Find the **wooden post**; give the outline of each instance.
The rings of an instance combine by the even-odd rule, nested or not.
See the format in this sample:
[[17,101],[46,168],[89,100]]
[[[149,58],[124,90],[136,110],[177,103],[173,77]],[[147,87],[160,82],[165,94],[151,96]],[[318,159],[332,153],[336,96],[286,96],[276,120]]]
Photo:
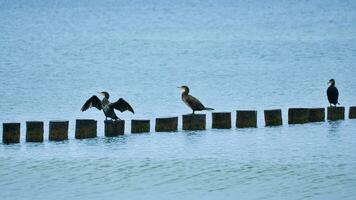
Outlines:
[[352,106],[354,107],[350,107],[349,110],[349,119],[356,119],[356,106]]
[[26,142],[43,142],[44,127],[44,123],[41,121],[27,121],[26,124]]
[[125,121],[123,120],[106,120],[104,121],[105,129],[105,136],[108,137],[113,137],[121,135],[124,135],[125,125]]
[[131,133],[141,133],[150,132],[150,120],[131,120]]
[[170,117],[168,118],[156,118],[155,129],[156,132],[173,132],[178,130],[178,117]]
[[256,128],[257,126],[257,111],[239,110],[237,110],[236,113],[236,127],[239,128]]
[[331,121],[342,120],[344,120],[345,116],[344,117],[345,109],[344,107],[331,107],[329,106],[328,108],[327,119]]
[[186,114],[188,115],[183,115],[182,119],[183,121],[183,130],[205,130],[206,128],[206,115],[204,114]]
[[49,141],[59,141],[68,140],[68,131],[69,121],[50,121],[49,124]]
[[278,126],[282,125],[283,121],[282,120],[282,110],[280,109],[274,109],[272,110],[264,110],[265,126]]
[[309,122],[321,122],[325,121],[325,108],[310,108],[309,111]]
[[307,108],[290,108],[288,111],[288,123],[291,124],[301,124],[308,123],[309,121],[309,109]]
[[215,129],[230,129],[231,127],[231,113],[229,112],[213,112],[212,115],[212,128]]
[[3,123],[3,133],[2,142],[5,144],[19,143],[20,141],[20,123]]
[[75,138],[78,139],[94,138],[97,137],[97,121],[92,119],[77,119],[76,121],[75,134]]

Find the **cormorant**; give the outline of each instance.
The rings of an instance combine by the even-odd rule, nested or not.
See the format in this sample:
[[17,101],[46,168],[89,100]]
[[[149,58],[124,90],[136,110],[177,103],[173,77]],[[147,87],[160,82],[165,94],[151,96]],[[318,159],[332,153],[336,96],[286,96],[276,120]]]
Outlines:
[[106,121],[108,117],[114,120],[121,119],[119,118],[118,118],[114,111],[114,109],[116,109],[122,112],[127,111],[134,113],[133,109],[125,100],[121,98],[112,104],[109,100],[109,93],[104,91],[103,92],[99,92],[99,94],[103,95],[105,97],[101,100],[95,95],[88,99],[82,107],[81,110],[83,112],[87,110],[89,108],[94,107],[98,109],[99,110],[103,109],[106,119]]
[[177,87],[182,89],[182,93],[181,97],[183,102],[194,111],[193,112],[192,114],[195,114],[195,111],[210,110],[214,110],[213,108],[209,108],[204,106],[198,99],[190,95],[189,94],[189,90],[188,86],[180,86],[182,87]]
[[327,94],[328,100],[330,104],[330,106],[334,105],[335,106],[340,103],[338,101],[339,94],[338,90],[335,86],[335,81],[334,79],[330,79],[328,83],[329,85],[328,89],[327,90]]

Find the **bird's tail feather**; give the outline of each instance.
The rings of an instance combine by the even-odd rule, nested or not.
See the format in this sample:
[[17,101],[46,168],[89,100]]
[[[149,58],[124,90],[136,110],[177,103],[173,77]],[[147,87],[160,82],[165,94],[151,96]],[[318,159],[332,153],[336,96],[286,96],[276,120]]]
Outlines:
[[215,110],[212,108],[206,107],[203,109],[208,110]]

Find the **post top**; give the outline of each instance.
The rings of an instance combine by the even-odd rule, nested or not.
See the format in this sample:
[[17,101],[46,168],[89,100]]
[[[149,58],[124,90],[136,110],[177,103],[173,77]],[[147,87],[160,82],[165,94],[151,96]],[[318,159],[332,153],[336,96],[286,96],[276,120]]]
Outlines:
[[211,112],[214,114],[231,114],[231,112]]
[[91,121],[95,121],[96,123],[96,120],[94,119],[76,119],[76,121],[89,121],[87,122]]
[[30,124],[35,123],[42,123],[43,124],[45,122],[41,121],[26,121],[26,124],[32,123]]
[[67,120],[51,120],[48,122],[53,123],[69,123],[69,121]]
[[161,117],[155,119],[157,120],[170,119],[177,119],[178,117],[179,116],[176,116],[172,117]]
[[131,122],[150,122],[150,120],[140,119],[132,119]]
[[4,123],[2,124],[4,125],[20,125],[20,122],[6,122]]
[[283,110],[281,109],[267,109],[263,111],[267,112],[278,111],[279,111]]

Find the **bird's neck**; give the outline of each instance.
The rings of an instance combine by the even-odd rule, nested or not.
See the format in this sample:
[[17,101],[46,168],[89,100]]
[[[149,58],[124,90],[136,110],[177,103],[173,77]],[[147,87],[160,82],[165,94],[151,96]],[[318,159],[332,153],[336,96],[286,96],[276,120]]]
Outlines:
[[104,97],[102,101],[102,104],[105,105],[110,103],[107,97]]
[[183,91],[182,94],[182,96],[188,95],[189,92],[187,91]]

